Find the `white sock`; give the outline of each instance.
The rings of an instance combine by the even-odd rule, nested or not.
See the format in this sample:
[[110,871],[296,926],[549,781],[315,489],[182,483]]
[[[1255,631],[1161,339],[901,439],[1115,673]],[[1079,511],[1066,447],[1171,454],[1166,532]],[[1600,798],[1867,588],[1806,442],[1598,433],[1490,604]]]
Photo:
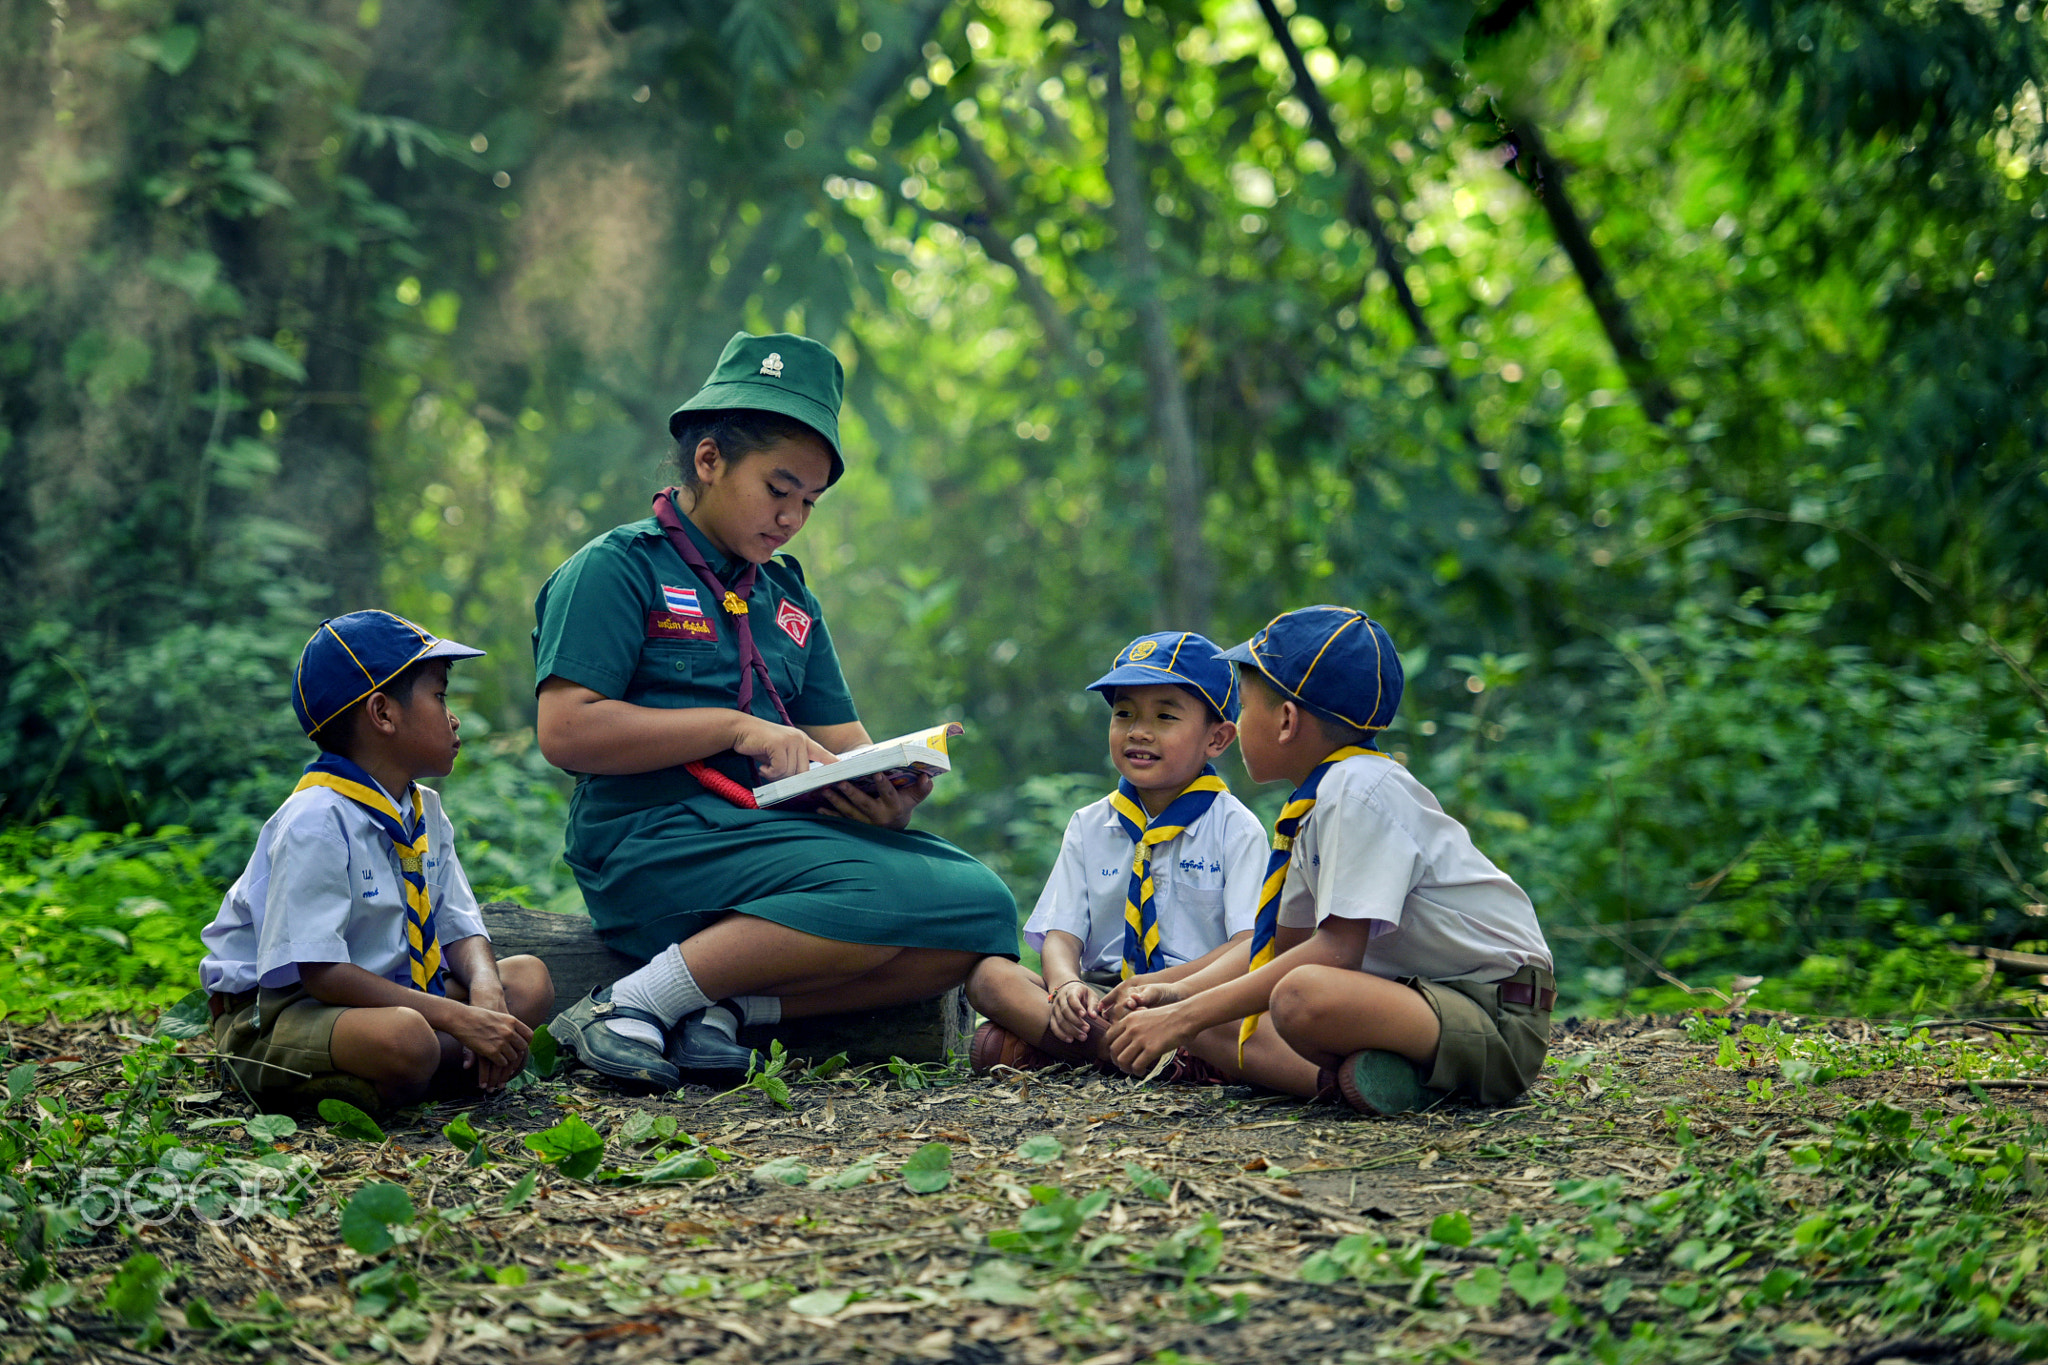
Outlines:
[[742,1024],[752,1026],[778,1022],[781,1014],[779,998],[767,996],[742,996],[712,1005],[703,1014],[703,1022],[733,1041],[737,1042],[737,1033]]
[[[620,979],[612,988],[613,1003],[646,1011],[670,1025],[683,1016],[711,1004],[694,979],[677,945],[672,945],[644,967]],[[616,1033],[659,1050],[665,1045],[660,1028],[640,1021],[613,1018],[602,1021]]]

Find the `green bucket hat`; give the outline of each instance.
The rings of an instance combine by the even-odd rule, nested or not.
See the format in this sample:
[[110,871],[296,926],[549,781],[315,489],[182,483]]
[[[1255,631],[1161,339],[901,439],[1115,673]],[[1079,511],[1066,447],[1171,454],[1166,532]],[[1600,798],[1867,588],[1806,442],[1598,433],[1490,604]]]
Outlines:
[[670,415],[671,436],[677,435],[684,414],[693,411],[733,409],[765,411],[792,418],[812,428],[826,442],[832,460],[830,481],[836,482],[845,469],[840,449],[837,417],[843,394],[843,369],[834,352],[820,342],[787,332],[758,336],[739,331],[728,341],[718,362],[700,390]]

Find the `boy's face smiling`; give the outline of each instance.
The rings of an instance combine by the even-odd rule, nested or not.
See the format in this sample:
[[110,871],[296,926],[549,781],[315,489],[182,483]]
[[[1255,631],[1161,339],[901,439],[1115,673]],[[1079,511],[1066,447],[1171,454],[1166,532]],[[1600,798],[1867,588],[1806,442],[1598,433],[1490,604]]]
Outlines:
[[1178,686],[1162,684],[1116,689],[1112,696],[1109,744],[1111,758],[1119,773],[1137,789],[1148,814],[1156,816],[1201,773],[1203,767],[1226,750],[1237,732],[1230,722],[1213,720],[1205,703],[1195,694]]

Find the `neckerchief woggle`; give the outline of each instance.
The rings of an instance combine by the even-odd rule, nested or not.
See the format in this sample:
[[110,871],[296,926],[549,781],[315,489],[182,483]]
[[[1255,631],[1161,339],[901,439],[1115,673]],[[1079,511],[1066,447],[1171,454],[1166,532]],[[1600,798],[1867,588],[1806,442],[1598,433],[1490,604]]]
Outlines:
[[[1332,767],[1350,758],[1367,754],[1386,758],[1379,750],[1349,745],[1335,751],[1318,764],[1288,799],[1275,823],[1271,852],[1252,931],[1248,973],[1273,960],[1281,895],[1299,828],[1316,806],[1319,785]],[[1264,1011],[1246,1017],[1240,1024],[1238,1055],[1241,1066],[1244,1045],[1256,1029]]]
[[1154,884],[1149,867],[1153,848],[1176,837],[1201,818],[1228,788],[1211,765],[1205,765],[1200,775],[1184,789],[1155,817],[1149,817],[1129,779],[1121,779],[1110,803],[1125,833],[1134,841],[1134,851],[1126,897],[1121,975],[1126,981],[1134,975],[1159,971],[1167,965],[1160,947]]
[[653,500],[654,517],[679,555],[709,589],[712,600],[718,603],[734,634],[740,658],[741,672],[735,708],[746,713],[752,698],[756,672],[783,725],[795,727],[774,684],[766,662],[752,636],[747,601],[755,585],[759,566],[749,560],[728,586],[720,581],[686,530],[674,497],[678,490],[672,487],[657,494]]
[[424,875],[425,856],[428,850],[423,795],[415,782],[406,787],[413,809],[412,829],[408,830],[400,818],[398,808],[364,769],[345,757],[325,752],[307,766],[294,792],[319,787],[333,790],[359,805],[394,844],[406,890],[406,931],[412,987],[435,996],[447,994],[442,978],[442,954],[436,931],[435,917]]

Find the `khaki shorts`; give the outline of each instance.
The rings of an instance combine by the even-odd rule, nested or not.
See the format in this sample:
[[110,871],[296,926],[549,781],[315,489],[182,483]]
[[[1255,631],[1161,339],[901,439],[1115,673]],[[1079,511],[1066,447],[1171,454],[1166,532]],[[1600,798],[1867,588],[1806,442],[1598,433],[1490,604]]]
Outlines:
[[1551,972],[1527,965],[1511,977],[1495,982],[1398,978],[1427,999],[1440,1022],[1441,1036],[1434,1067],[1424,1084],[1432,1089],[1461,1094],[1487,1105],[1507,1105],[1524,1093],[1538,1078],[1549,1047],[1551,1010],[1536,1004],[1501,1000],[1501,987],[1511,982],[1527,984],[1536,995],[1555,989]]
[[283,988],[261,988],[250,996],[215,997],[225,1005],[213,1023],[214,1043],[225,1069],[251,1094],[287,1089],[310,1076],[336,1071],[329,1048],[336,1023],[348,1007],[327,1004],[310,996],[300,983]]

